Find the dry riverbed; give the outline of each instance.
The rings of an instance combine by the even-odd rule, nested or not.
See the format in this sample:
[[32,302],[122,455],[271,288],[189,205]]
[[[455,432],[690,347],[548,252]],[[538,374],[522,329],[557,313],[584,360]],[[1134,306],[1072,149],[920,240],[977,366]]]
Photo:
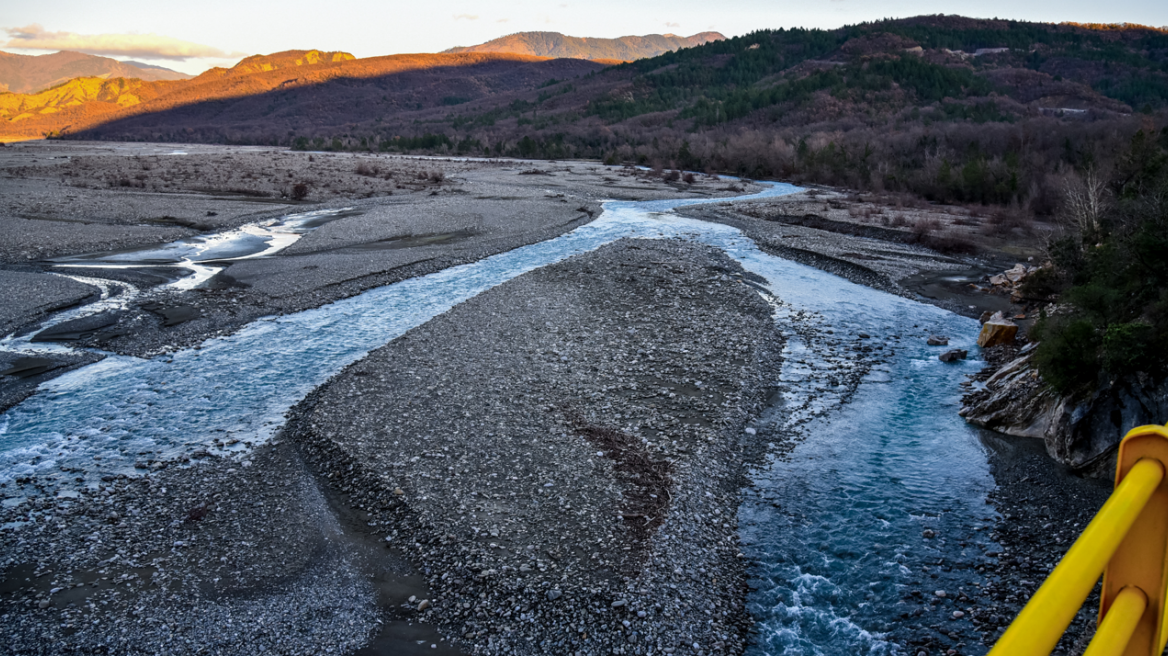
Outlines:
[[[99,289],[57,275],[97,276],[129,283],[144,293],[125,306],[58,327],[36,338],[145,358],[198,344],[210,337],[228,334],[262,316],[281,315],[317,307],[373,288],[473,261],[560,235],[598,216],[602,201],[739,195],[745,188],[707,177],[693,184],[645,180],[628,171],[589,163],[465,162],[344,153],[292,153],[281,149],[56,142],[28,142],[0,149],[0,193],[7,201],[0,215],[0,277],[4,296],[0,308],[0,331],[32,334],[50,312],[97,296]],[[224,263],[224,269],[200,289],[181,292],[163,286],[179,272],[165,268],[95,269],[65,266],[48,258],[143,247],[295,213],[328,209],[346,210],[276,255]],[[1,351],[0,411],[23,399],[39,384],[78,365],[77,357],[41,353],[33,363]],[[328,190],[299,203],[278,195],[286,179],[311,181],[314,189]],[[105,184],[135,167],[160,183],[141,187]],[[223,195],[218,188],[246,183],[254,194]],[[357,193],[376,170],[375,194]],[[208,190],[198,173],[205,172],[217,188]]]

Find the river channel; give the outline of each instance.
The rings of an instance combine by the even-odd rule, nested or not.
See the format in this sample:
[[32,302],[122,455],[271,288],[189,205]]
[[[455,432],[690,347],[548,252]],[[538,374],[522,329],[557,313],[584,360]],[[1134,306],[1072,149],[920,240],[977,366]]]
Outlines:
[[[942,620],[955,642],[977,641],[970,622],[952,619],[966,591],[972,599],[994,516],[984,501],[993,484],[984,452],[974,432],[957,416],[958,382],[981,366],[975,359],[946,365],[924,341],[929,334],[946,334],[951,346],[975,352],[976,322],[936,308],[848,282],[831,274],[765,254],[736,228],[680,217],[673,208],[728,199],[608,202],[599,219],[556,238],[428,275],[399,282],[312,310],[256,321],[233,335],[208,340],[200,346],[147,360],[115,355],[47,382],[32,396],[0,417],[0,482],[32,474],[61,496],[110,474],[142,475],[141,461],[177,460],[197,450],[232,452],[245,460],[249,447],[266,441],[281,428],[284,412],[348,364],[463,301],[522,274],[625,237],[687,239],[717,246],[763,280],[787,343],[777,402],[750,428],[796,447],[775,452],[755,469],[739,512],[744,553],[753,563],[749,606],[758,624],[751,654],[899,654],[912,627]],[[237,256],[230,240],[207,239],[165,249],[165,257],[203,275],[198,251],[212,244],[207,260]],[[799,192],[788,184],[770,184],[752,199]],[[859,388],[844,386],[841,373],[859,368],[864,375]],[[114,266],[136,266],[133,254],[118,254]],[[286,222],[298,231],[320,216]]]

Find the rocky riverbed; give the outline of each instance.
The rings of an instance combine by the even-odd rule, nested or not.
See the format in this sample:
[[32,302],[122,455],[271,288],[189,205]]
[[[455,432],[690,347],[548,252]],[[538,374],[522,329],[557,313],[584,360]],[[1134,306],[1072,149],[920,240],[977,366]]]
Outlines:
[[[175,462],[145,460],[139,476],[109,476],[99,484],[53,495],[34,477],[0,485],[0,631],[15,653],[109,650],[121,653],[320,653],[321,649],[365,653],[739,653],[750,638],[736,519],[745,466],[764,451],[786,450],[742,428],[769,402],[783,342],[749,276],[717,250],[678,241],[624,241],[517,278],[456,307],[350,366],[298,405],[278,438],[249,452],[226,437],[212,449]],[[672,184],[631,171],[585,163],[396,163],[378,156],[287,154],[277,180],[262,180],[266,149],[241,149],[220,184],[247,184],[268,198],[166,185],[165,174],[180,181],[184,169],[161,152],[132,151],[125,162],[98,146],[59,153],[33,143],[5,151],[0,186],[17,195],[3,221],[25,240],[0,254],[15,297],[0,320],[27,330],[56,308],[91,298],[95,288],[52,276],[53,264],[40,258],[159,242],[194,234],[196,218],[224,228],[307,208],[354,208],[275,257],[233,263],[204,290],[162,291],[158,272],[116,274],[146,292],[71,343],[134,355],[161,354],[233,331],[258,317],[317,307],[380,286],[552,237],[592,220],[602,199],[698,198],[739,193],[724,183],[702,177],[696,185]],[[1066,475],[1031,444],[987,435],[985,442],[999,487],[990,498],[1001,515],[994,537],[1003,546],[987,566],[974,617],[988,645],[1107,495],[1105,486]],[[982,273],[977,262],[871,236],[848,235],[705,207],[684,212],[741,228],[764,249],[879,289],[927,300],[974,317],[1000,300],[963,289]],[[39,364],[4,358],[0,403],[15,404],[43,380],[101,356],[83,349]],[[322,192],[311,206],[278,197],[286,172],[313,171]],[[442,176],[368,180],[359,166],[444,171]],[[944,653],[953,643],[926,638],[912,641],[912,652]],[[1060,653],[1070,653],[1090,622],[1087,608]],[[174,206],[194,213],[163,224],[147,219]],[[102,180],[144,170],[143,186]],[[121,219],[109,210],[129,200],[139,209]],[[977,653],[978,647],[956,643],[956,653]],[[93,211],[93,226],[75,211]]]
[[[735,513],[748,434],[741,427],[764,403],[781,344],[767,306],[731,261],[711,249],[678,242],[625,242],[523,276],[467,302],[354,364],[298,406],[281,438],[241,459],[201,456],[136,479],[116,477],[76,498],[37,498],[33,481],[18,481],[35,500],[3,512],[7,639],[22,653],[53,652],[52,644],[194,654],[210,645],[227,651],[316,653],[322,645],[352,649],[379,629],[378,599],[365,574],[369,564],[328,509],[323,488],[345,496],[365,522],[360,530],[425,574],[425,583],[405,606],[409,620],[436,624],[466,650],[487,653],[586,653],[741,650],[750,623],[742,608],[743,566],[738,553]],[[325,607],[344,615],[323,619]],[[230,618],[237,633],[220,630]]]
[[[366,290],[473,261],[557,236],[597,217],[601,201],[732,196],[761,187],[732,186],[712,177],[688,184],[646,179],[635,171],[578,162],[555,165],[510,161],[453,161],[342,153],[290,153],[281,149],[31,142],[0,149],[0,192],[10,201],[0,216],[0,229],[9,237],[0,247],[0,270],[4,283],[4,302],[0,304],[0,330],[35,336],[46,313],[95,298],[101,290],[60,275],[98,276],[128,284],[134,298],[41,338],[98,351],[148,357],[197,345],[209,338],[231,333],[259,318],[319,307]],[[344,209],[279,254],[218,264],[223,269],[199,290],[179,291],[164,285],[184,272],[163,267],[84,269],[60,258],[95,252],[128,252],[208,231],[221,231],[298,212]],[[38,352],[48,370],[34,375],[0,375],[0,409],[11,407],[42,382],[76,366],[77,357]],[[310,180],[313,193],[301,202],[288,197],[287,187],[296,180]],[[0,350],[0,371],[7,371],[18,357]],[[127,176],[136,183],[124,187],[119,181]]]

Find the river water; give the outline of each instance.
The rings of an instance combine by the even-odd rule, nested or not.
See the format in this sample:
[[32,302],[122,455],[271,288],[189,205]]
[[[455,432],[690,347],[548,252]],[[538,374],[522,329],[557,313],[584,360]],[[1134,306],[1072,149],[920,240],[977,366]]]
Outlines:
[[[34,396],[0,416],[0,483],[28,475],[61,494],[69,494],[76,477],[94,485],[103,475],[140,472],[135,463],[177,459],[196,451],[231,452],[246,462],[248,447],[269,439],[282,425],[284,412],[348,364],[459,303],[519,275],[625,237],[689,239],[717,246],[767,282],[779,327],[788,336],[778,403],[756,423],[761,434],[802,441],[795,449],[758,466],[739,513],[744,552],[755,562],[749,606],[759,624],[753,654],[896,654],[918,606],[904,600],[912,589],[956,589],[972,584],[983,544],[977,527],[989,519],[984,499],[992,484],[984,455],[974,433],[956,415],[958,381],[981,366],[974,361],[945,365],[923,341],[928,333],[946,334],[954,347],[971,348],[978,324],[939,309],[859,286],[818,270],[767,255],[735,228],[679,217],[672,208],[726,199],[605,203],[603,216],[562,236],[443,271],[382,287],[313,310],[256,321],[231,336],[209,340],[198,347],[147,360],[114,355],[45,383]],[[211,239],[162,250],[171,262],[194,261],[200,243],[221,249],[215,259],[232,256],[230,240]],[[858,390],[842,384],[843,373],[860,367],[865,377]],[[772,184],[751,199],[798,192],[789,184]],[[961,637],[971,631],[967,621],[949,627]],[[873,353],[885,361],[870,368],[865,364]]]

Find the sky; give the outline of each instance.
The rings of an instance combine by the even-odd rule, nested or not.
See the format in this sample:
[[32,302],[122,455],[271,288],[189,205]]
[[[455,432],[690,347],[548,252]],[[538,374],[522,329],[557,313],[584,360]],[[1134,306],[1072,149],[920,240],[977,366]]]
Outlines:
[[1168,27],[1168,3],[1164,0],[1052,0],[960,2],[945,0],[822,0],[815,2],[780,0],[585,0],[424,0],[285,0],[281,1],[195,0],[180,3],[167,0],[38,0],[34,2],[6,0],[0,12],[0,50],[22,54],[44,54],[64,49],[145,62],[195,74],[214,66],[230,66],[245,56],[295,49],[342,50],[361,57],[417,52],[437,52],[451,47],[472,45],[519,31],[556,31],[574,36],[597,37],[673,33],[687,36],[701,31],[717,31],[732,37],[760,29],[800,27],[831,28],[865,21],[938,13],[1047,22],[1125,22]]

